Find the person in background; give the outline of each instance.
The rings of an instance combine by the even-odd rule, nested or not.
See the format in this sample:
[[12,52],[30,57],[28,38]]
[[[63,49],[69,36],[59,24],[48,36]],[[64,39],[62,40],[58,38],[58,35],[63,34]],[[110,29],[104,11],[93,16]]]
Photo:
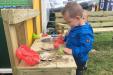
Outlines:
[[82,14],[84,14],[84,10],[83,9],[80,5],[75,2],[69,2],[65,7],[62,12],[62,14],[64,18],[64,20],[68,23],[71,28],[67,35],[66,35],[64,39],[65,43],[66,48],[65,46],[64,51],[64,52],[68,54],[73,56],[77,65],[76,75],[81,75],[85,74],[83,73],[86,67],[85,68],[86,63],[88,60],[88,54],[90,50],[91,50],[93,46],[94,38],[93,33],[94,35],[92,28],[88,22],[87,24],[87,18],[84,19],[85,16]]

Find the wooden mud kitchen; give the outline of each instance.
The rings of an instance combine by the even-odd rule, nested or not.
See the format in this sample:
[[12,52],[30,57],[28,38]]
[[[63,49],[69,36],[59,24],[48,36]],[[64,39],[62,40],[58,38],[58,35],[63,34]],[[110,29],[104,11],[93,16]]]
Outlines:
[[[4,24],[5,33],[7,41],[8,48],[11,64],[13,72],[13,75],[75,75],[76,71],[76,67],[77,68],[74,60],[72,56],[64,54],[59,56],[55,53],[57,53],[57,50],[50,50],[40,51],[39,49],[40,45],[45,47],[47,44],[41,42],[42,39],[37,39],[34,41],[28,39],[32,39],[32,34],[37,32],[37,28],[38,29],[36,25],[37,20],[36,17],[39,16],[38,10],[34,9],[2,9],[1,12]],[[33,66],[30,66],[26,64],[26,63],[21,60],[18,59],[16,55],[16,51],[18,47],[19,48],[21,44],[25,44],[38,53],[43,53],[44,51],[46,55],[47,54],[51,56],[51,57],[52,58],[46,61],[46,60],[41,61],[40,63]],[[51,46],[50,45],[49,42],[47,47]],[[54,55],[52,56],[50,55]]]

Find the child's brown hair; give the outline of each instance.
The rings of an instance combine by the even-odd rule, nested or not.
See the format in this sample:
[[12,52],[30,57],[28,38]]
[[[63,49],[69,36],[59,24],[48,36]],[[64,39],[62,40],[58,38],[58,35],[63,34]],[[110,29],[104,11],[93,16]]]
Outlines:
[[71,18],[76,18],[74,17],[78,16],[82,17],[83,15],[84,10],[83,9],[81,6],[82,5],[77,4],[79,3],[74,2],[71,2],[67,3],[67,4],[64,8],[62,12],[62,16],[63,15],[67,12],[68,12]]

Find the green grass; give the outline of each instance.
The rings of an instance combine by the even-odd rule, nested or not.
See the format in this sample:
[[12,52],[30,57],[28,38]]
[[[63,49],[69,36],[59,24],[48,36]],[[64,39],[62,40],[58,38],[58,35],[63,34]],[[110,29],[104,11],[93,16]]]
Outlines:
[[89,54],[90,58],[88,64],[88,70],[87,70],[85,75],[113,75],[113,41],[112,36],[113,38],[113,32],[108,32],[104,33],[101,33],[95,34],[95,38],[94,49],[97,51],[96,54]]

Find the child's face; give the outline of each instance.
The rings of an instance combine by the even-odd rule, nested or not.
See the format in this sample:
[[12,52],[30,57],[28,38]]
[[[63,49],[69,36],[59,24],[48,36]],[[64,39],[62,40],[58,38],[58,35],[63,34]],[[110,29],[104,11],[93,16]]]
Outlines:
[[65,21],[69,24],[69,26],[73,27],[76,26],[80,24],[80,17],[71,18],[69,15],[69,13],[65,13],[63,16]]

